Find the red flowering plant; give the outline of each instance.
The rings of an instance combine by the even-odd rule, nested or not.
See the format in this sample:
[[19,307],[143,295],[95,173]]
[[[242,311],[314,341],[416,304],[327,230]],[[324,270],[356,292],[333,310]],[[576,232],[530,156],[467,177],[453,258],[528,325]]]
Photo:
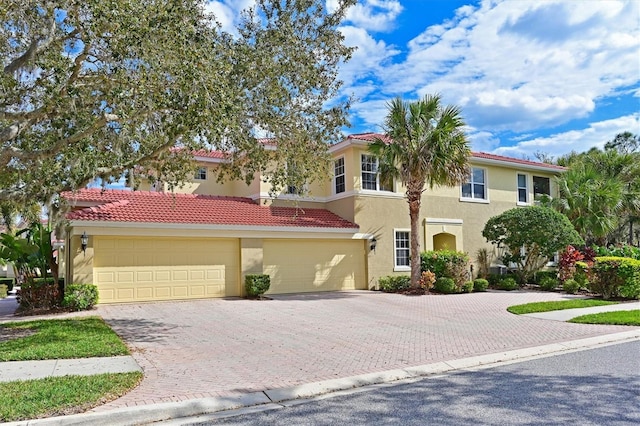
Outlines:
[[560,255],[558,266],[558,277],[561,282],[564,282],[569,279],[573,279],[576,272],[576,262],[582,261],[585,257],[581,252],[571,245],[568,245],[564,251]]

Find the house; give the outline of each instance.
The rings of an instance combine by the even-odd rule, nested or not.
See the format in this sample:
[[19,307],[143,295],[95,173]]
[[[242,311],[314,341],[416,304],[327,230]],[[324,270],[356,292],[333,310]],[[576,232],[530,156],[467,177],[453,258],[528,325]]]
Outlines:
[[[144,191],[90,189],[62,195],[70,200],[74,210],[68,214],[69,223],[65,273],[74,282],[93,282],[98,286],[102,303],[235,296],[242,296],[244,276],[251,273],[265,273],[271,276],[271,294],[282,293],[376,288],[379,277],[395,274],[407,274],[409,270],[409,215],[402,185],[399,181],[384,183],[376,172],[377,160],[367,150],[368,144],[381,135],[367,133],[353,135],[330,147],[335,172],[331,178],[310,188],[308,198],[285,190],[274,200],[269,195],[269,184],[259,175],[248,185],[240,181],[217,183],[213,172],[224,159],[220,153],[199,151],[194,154],[200,166],[192,182],[170,194],[147,186]],[[489,246],[480,233],[489,218],[513,207],[532,205],[537,194],[555,194],[553,177],[565,169],[558,166],[484,153],[474,153],[470,161],[472,172],[468,182],[457,187],[441,187],[426,190],[422,198],[421,250],[451,249],[468,252],[473,260],[478,249]],[[88,237],[87,246],[83,249],[80,236],[85,232]]]

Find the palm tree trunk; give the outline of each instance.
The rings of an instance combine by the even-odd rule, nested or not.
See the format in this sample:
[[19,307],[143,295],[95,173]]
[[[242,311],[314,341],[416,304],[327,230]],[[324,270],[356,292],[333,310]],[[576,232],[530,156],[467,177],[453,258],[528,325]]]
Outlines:
[[420,286],[421,269],[420,252],[420,243],[419,226],[420,210],[421,194],[419,191],[417,194],[407,192],[411,225],[410,238],[410,254],[411,276],[411,287],[417,290]]

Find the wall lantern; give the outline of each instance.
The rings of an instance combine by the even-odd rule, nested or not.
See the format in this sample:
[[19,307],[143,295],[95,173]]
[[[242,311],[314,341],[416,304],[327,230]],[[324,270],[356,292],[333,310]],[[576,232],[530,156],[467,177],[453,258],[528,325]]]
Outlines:
[[83,231],[83,233],[80,238],[81,242],[81,248],[83,252],[83,254],[86,254],[86,249],[88,245],[88,236],[86,233],[86,231]]
[[370,250],[375,252],[377,244],[377,240],[374,236],[370,241]]

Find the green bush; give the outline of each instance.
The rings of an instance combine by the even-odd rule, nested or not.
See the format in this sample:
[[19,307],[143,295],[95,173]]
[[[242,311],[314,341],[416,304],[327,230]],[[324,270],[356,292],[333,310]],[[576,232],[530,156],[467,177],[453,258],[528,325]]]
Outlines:
[[7,292],[11,292],[13,290],[14,284],[14,278],[0,278],[0,285],[4,285],[7,286]]
[[517,289],[519,286],[516,281],[513,277],[506,277],[508,278],[503,278],[498,284],[498,289],[502,290],[511,291]]
[[455,282],[452,278],[446,277],[441,277],[436,279],[434,286],[434,290],[440,293],[449,294],[458,292]]
[[546,277],[541,280],[539,285],[541,290],[547,291],[551,291],[555,290],[558,286],[559,282],[556,278],[548,277]]
[[488,284],[492,287],[497,288],[498,285],[503,278],[505,278],[505,275],[492,273],[487,276],[487,278]]
[[0,284],[0,299],[6,298],[8,294],[8,287],[4,284]]
[[629,258],[637,260],[640,260],[640,248],[628,245],[622,245],[624,246],[614,247],[609,248],[607,247],[600,247],[596,246],[592,247],[598,256],[603,257],[618,257]]
[[577,293],[580,288],[580,284],[574,279],[567,279],[562,285],[563,291],[567,292],[565,293],[573,294]]
[[426,251],[421,254],[421,269],[423,272],[428,270],[435,273],[436,277],[447,277],[453,279],[457,289],[457,291],[461,291],[464,284],[469,278],[470,265],[468,256],[466,253],[449,250],[439,250],[437,251]]
[[409,289],[411,285],[410,276],[400,275],[396,275],[394,276],[387,276],[379,278],[379,286],[382,291],[390,293],[399,292]]
[[462,287],[462,292],[469,293],[470,293],[473,291],[474,287],[474,282],[472,281],[468,281],[464,283]]
[[270,286],[270,276],[266,274],[249,274],[245,276],[245,288],[246,292],[249,297],[261,297],[265,292],[269,290]]
[[61,305],[74,311],[89,310],[98,303],[98,289],[96,285],[90,284],[68,284],[65,289],[65,294]]
[[478,292],[485,292],[487,289],[489,284],[488,280],[480,278],[478,278],[473,281],[473,291]]
[[602,294],[603,298],[607,299],[620,296],[625,298],[636,299],[640,297],[640,260],[628,258],[616,257],[609,256],[607,257],[596,257],[595,262],[591,269],[590,289],[597,293]]
[[534,284],[540,285],[542,281],[546,279],[546,278],[550,278],[557,279],[557,271],[553,270],[542,270],[544,271],[539,271],[534,274]]

